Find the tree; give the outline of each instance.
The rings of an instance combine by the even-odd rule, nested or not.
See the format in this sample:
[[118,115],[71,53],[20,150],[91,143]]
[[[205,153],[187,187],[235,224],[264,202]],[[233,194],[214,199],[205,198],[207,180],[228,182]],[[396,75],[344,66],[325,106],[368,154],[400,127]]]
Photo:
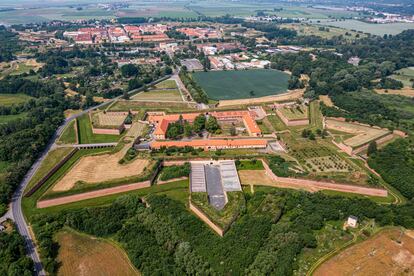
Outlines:
[[236,136],[237,133],[236,130],[235,126],[232,126],[230,129],[230,135],[232,136]]
[[199,114],[195,119],[193,124],[193,128],[194,132],[199,133],[204,129],[205,129],[206,125],[206,119],[204,114]]
[[129,95],[127,91],[123,91],[123,96],[121,97],[125,100],[129,100],[130,99]]
[[376,141],[372,141],[371,143],[370,141],[367,151],[367,155],[370,156],[373,154],[375,154],[377,151],[377,145]]
[[206,130],[211,133],[215,133],[216,131],[220,129],[220,127],[218,123],[216,118],[215,117],[210,115],[207,120],[206,125]]
[[190,137],[192,134],[192,126],[187,122],[185,122],[184,125],[184,136],[186,137]]
[[127,77],[128,78],[137,75],[139,71],[137,67],[138,66],[136,66],[132,64],[126,64],[121,67],[121,73],[123,77]]

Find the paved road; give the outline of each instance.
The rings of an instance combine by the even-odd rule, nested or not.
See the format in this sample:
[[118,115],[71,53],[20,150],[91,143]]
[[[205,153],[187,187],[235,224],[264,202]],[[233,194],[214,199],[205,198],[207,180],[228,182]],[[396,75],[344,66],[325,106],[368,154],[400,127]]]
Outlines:
[[[27,255],[32,259],[35,265],[35,275],[46,275],[46,273],[42,266],[39,255],[36,249],[33,239],[29,232],[29,228],[24,216],[21,204],[24,192],[25,189],[33,176],[48,153],[55,145],[56,138],[60,136],[67,125],[73,120],[91,111],[109,104],[116,100],[121,98],[123,96],[119,96],[109,101],[90,108],[67,118],[57,130],[42,154],[32,166],[25,176],[13,195],[11,203],[11,215],[8,216],[15,222],[18,232],[24,237],[26,244]],[[148,85],[153,85],[166,78],[164,77]],[[143,89],[136,89],[127,93],[132,94]]]

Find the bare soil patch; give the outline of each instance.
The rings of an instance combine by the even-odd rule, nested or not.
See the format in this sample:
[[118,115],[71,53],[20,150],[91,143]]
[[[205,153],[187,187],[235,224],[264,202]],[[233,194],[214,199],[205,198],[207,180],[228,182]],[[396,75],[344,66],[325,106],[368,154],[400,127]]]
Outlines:
[[383,231],[371,238],[361,243],[355,245],[347,249],[324,263],[315,271],[314,275],[318,276],[343,275],[374,275],[414,275],[414,239],[405,233],[398,229],[389,229]]
[[330,95],[320,95],[319,98],[325,105],[329,107],[333,107],[334,105],[334,104],[329,96]]
[[257,98],[244,99],[228,100],[220,100],[219,103],[219,107],[229,106],[242,105],[258,104],[260,103],[273,102],[284,101],[295,100],[302,97],[304,92],[304,89],[296,89],[298,90],[293,90],[283,94],[268,96]]
[[130,145],[126,145],[124,149],[114,154],[107,154],[91,156],[85,156],[80,159],[71,170],[58,181],[52,190],[55,191],[67,191],[74,187],[77,182],[81,181],[92,184],[139,175],[140,175],[149,164],[149,161],[145,159],[138,159],[126,164],[119,164],[118,161],[123,158]]
[[414,88],[406,87],[403,88],[398,90],[389,89],[388,88],[387,93],[385,89],[375,89],[375,92],[379,94],[389,94],[400,95],[410,97],[414,97]]

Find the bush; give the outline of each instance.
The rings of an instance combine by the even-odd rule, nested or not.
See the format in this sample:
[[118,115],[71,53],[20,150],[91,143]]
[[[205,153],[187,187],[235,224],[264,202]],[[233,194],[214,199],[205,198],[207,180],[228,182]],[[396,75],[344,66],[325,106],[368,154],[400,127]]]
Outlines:
[[186,162],[184,165],[180,166],[175,166],[177,165],[172,166],[164,167],[161,174],[160,179],[162,181],[164,181],[176,178],[187,176],[189,176],[191,170],[190,163]]

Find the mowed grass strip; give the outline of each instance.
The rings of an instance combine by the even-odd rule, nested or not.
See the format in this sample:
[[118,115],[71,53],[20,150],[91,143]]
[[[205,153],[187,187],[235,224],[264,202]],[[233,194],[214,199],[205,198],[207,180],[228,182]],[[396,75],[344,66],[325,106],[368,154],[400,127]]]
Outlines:
[[27,113],[23,112],[23,113],[12,115],[0,115],[0,124],[5,124],[12,121],[19,119],[24,119],[27,115]]
[[33,98],[29,96],[24,94],[0,94],[0,105],[9,106],[16,104],[24,103]]
[[79,134],[80,137],[79,142],[81,144],[101,143],[105,143],[116,142],[120,139],[121,135],[117,135],[97,134],[93,134],[88,114],[86,114],[78,118]]
[[76,134],[75,127],[76,127],[75,123],[76,121],[74,119],[73,121],[69,123],[69,124],[65,129],[58,141],[58,143],[65,144],[75,144],[76,142]]
[[132,97],[133,100],[143,100],[164,101],[182,101],[182,98],[180,93],[179,90],[175,89],[168,89],[164,90],[152,90],[145,92],[143,92],[139,93]]
[[26,191],[28,191],[43,177],[57,164],[74,149],[70,147],[63,147],[61,148],[57,148],[49,152],[48,154],[34,175],[25,190]]
[[242,99],[260,97],[284,93],[287,91],[288,85],[289,75],[281,71],[266,69],[257,69],[253,70],[218,71],[202,72],[196,72],[191,75],[197,83],[202,87],[207,94],[209,98],[216,100],[221,100]]
[[177,88],[177,85],[175,81],[173,80],[167,80],[163,81],[155,85],[155,88],[160,89],[172,89]]
[[58,275],[110,275],[129,276],[140,275],[140,274],[129,260],[125,252],[118,245],[103,239],[99,239],[70,229],[66,229],[56,234],[56,239],[60,246],[58,255],[58,259],[60,266],[58,270]]

